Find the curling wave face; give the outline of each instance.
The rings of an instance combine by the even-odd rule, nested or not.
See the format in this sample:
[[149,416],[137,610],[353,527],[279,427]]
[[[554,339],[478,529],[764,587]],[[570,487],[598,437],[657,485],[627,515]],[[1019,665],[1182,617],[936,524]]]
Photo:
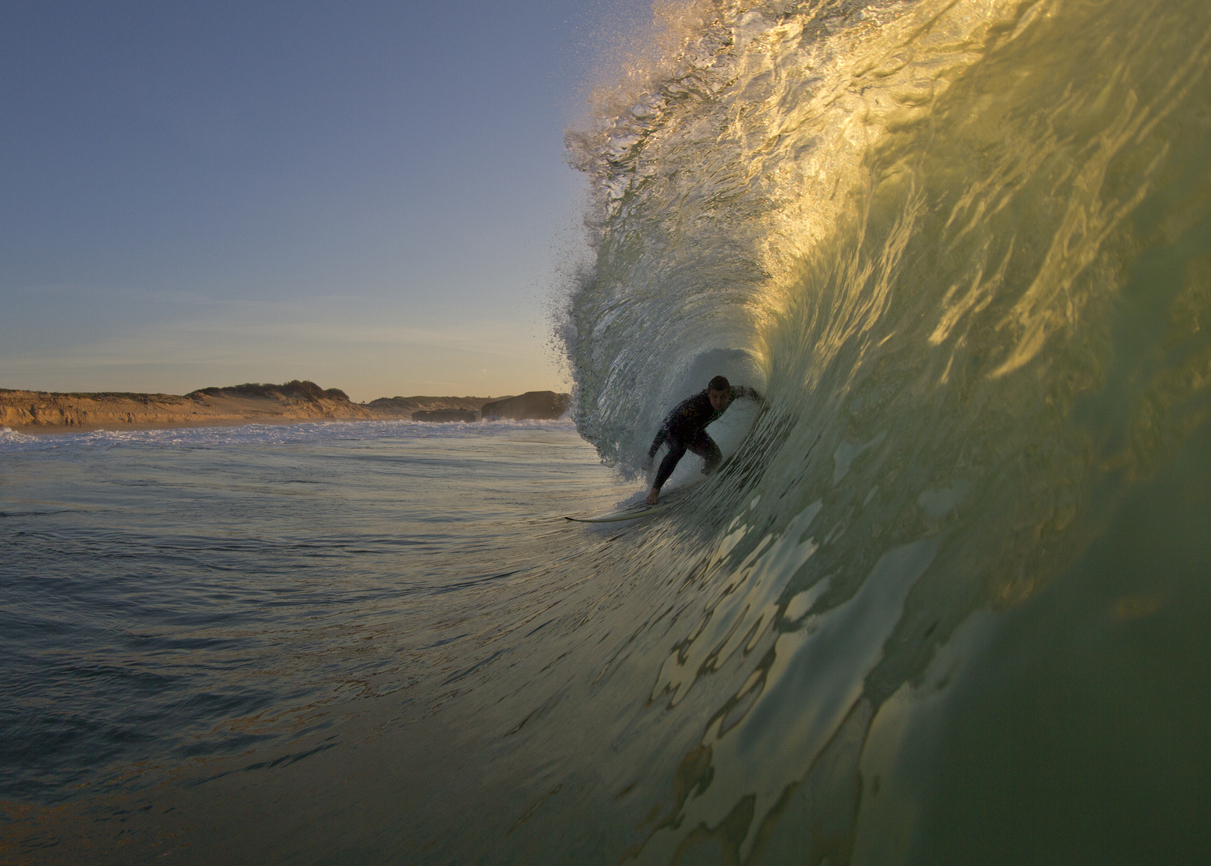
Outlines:
[[[627,564],[661,583],[651,608],[677,610],[683,623],[649,697],[701,731],[668,783],[667,808],[653,817],[629,853],[658,863],[707,845],[736,857],[801,862],[927,862],[934,855],[1022,862],[1065,839],[1091,835],[1061,791],[1071,785],[1096,815],[1130,814],[1085,851],[1107,854],[1155,837],[1205,850],[1210,842],[1181,809],[1165,763],[1207,731],[1180,696],[1128,677],[1120,697],[1190,722],[1171,744],[1149,723],[1107,733],[1104,705],[1064,695],[1060,721],[1041,735],[1050,750],[962,725],[997,724],[982,678],[1015,697],[1024,716],[1055,700],[1042,657],[1085,673],[1124,659],[1134,623],[1181,635],[1157,664],[1169,667],[1207,641],[1179,620],[1183,605],[1206,610],[1207,543],[1190,528],[1206,521],[1211,360],[1211,8],[1200,0],[1197,1],[702,2],[662,12],[652,58],[637,54],[615,88],[603,90],[597,126],[568,136],[573,161],[592,181],[596,263],[571,298],[564,332],[577,383],[577,426],[606,462],[633,473],[666,409],[718,372],[767,392],[769,403],[733,462]],[[1021,779],[1004,768],[1053,761],[1092,736],[1113,764],[1144,743],[1161,750],[1147,786],[1126,770],[1097,785],[1075,764]],[[1012,821],[1033,822],[1033,836],[998,856],[971,840],[1004,834]],[[994,646],[1040,677],[1030,683],[990,661]],[[1163,532],[1173,560],[1159,573],[1143,563]],[[972,771],[955,744],[991,749],[990,767]],[[1147,531],[1128,521],[1144,501],[1165,503]],[[1162,799],[1160,824],[1143,819],[1143,790]],[[1098,648],[1088,659],[1072,642],[1090,628]],[[979,815],[956,806],[966,796],[991,798]],[[1061,619],[1068,641],[1042,632]]]

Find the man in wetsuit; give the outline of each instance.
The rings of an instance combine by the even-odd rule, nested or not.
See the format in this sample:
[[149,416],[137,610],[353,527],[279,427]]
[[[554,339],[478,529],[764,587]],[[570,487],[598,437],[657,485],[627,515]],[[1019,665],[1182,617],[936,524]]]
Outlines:
[[744,397],[762,401],[761,394],[746,386],[731,386],[727,379],[722,375],[713,377],[705,390],[687,399],[674,408],[665,419],[650,448],[643,469],[649,469],[660,446],[668,442],[668,452],[661,463],[646,501],[648,505],[656,505],[660,490],[688,449],[705,459],[703,474],[710,474],[716,469],[721,459],[721,453],[717,445],[706,432],[705,428],[723,414],[734,399]]

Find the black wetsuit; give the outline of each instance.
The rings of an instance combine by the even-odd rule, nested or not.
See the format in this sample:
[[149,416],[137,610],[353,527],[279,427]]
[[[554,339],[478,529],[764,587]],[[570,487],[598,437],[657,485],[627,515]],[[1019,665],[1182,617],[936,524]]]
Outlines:
[[[711,405],[706,389],[676,406],[664,420],[648,452],[649,460],[653,458],[662,444],[668,443],[669,449],[659,468],[652,486],[659,491],[672,473],[687,449],[705,459],[704,474],[711,474],[721,460],[721,453],[717,445],[705,431],[706,427],[723,414]],[[731,398],[750,397],[757,400],[763,399],[756,391],[746,386],[731,386]]]

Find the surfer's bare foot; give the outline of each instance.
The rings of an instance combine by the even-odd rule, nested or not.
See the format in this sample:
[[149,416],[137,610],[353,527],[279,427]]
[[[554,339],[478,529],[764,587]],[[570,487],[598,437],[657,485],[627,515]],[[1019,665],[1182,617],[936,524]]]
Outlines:
[[647,505],[652,506],[656,505],[658,500],[659,492],[656,488],[652,488],[646,498]]

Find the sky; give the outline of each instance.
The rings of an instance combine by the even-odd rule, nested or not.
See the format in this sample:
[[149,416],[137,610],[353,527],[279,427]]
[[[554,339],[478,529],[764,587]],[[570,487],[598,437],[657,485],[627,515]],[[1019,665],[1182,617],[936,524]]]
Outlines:
[[570,377],[553,338],[552,316],[586,252],[581,225],[585,180],[564,162],[564,131],[585,124],[585,99],[615,46],[650,21],[650,0],[476,0],[462,3],[169,0],[112,3],[9,0],[0,5],[0,388],[58,391],[128,391],[182,394],[201,387],[306,379],[345,390],[355,402],[396,395],[497,395],[570,387]]

